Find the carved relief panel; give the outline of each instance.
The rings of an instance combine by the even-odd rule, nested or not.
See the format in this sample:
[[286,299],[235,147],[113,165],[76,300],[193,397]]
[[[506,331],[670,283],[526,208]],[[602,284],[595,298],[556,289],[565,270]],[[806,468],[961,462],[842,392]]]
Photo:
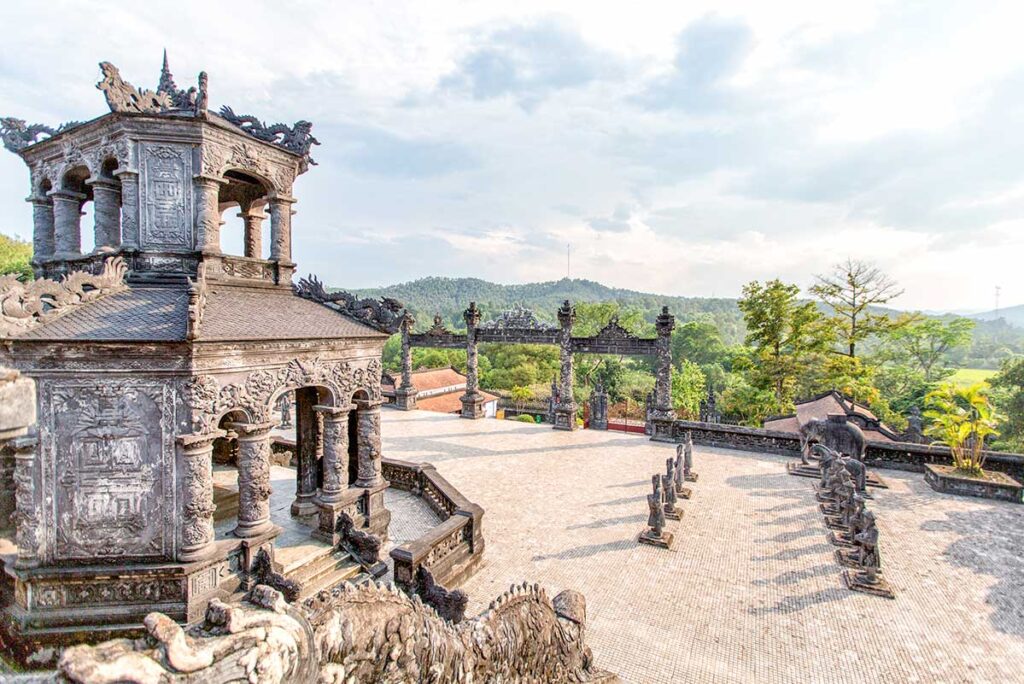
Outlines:
[[128,379],[108,382],[63,383],[45,390],[42,409],[45,414],[42,431],[44,486],[50,523],[49,537],[52,560],[93,560],[105,558],[163,558],[173,554],[174,469],[173,446],[173,403],[170,389],[160,383]]
[[142,232],[141,245],[143,249],[179,249],[192,250],[194,243],[193,226],[192,159],[191,148],[187,146],[159,143],[142,143],[141,181],[142,205]]

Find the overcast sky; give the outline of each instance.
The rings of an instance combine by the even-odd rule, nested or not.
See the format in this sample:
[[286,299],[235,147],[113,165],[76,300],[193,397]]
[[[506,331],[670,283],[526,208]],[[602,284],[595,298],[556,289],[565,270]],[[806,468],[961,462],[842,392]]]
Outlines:
[[[199,70],[209,71],[211,110],[225,104],[268,121],[313,121],[316,165],[297,183],[294,252],[301,273],[316,272],[330,284],[353,287],[384,285],[429,275],[472,276],[508,283],[558,279],[566,275],[566,244],[572,244],[571,274],[615,286],[677,295],[736,296],[747,280],[780,277],[807,287],[813,274],[848,256],[873,260],[906,287],[900,308],[992,309],[995,286],[1002,286],[1001,305],[1024,304],[1024,4],[1017,2],[663,2],[396,2],[204,2],[92,3],[4,3],[5,36],[0,45],[0,114],[53,125],[105,113],[97,62],[111,60],[135,86],[155,87],[164,46],[179,85],[190,85]],[[0,157],[0,230],[29,237],[28,175],[19,157],[5,152]],[[230,214],[226,245],[240,245],[236,218]]]

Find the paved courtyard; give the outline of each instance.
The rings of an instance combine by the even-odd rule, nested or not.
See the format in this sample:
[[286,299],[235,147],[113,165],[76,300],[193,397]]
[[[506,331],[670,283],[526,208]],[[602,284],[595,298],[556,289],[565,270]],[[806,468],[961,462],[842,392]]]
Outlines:
[[630,682],[1024,682],[1024,507],[932,493],[919,474],[881,471],[892,489],[874,490],[885,576],[898,592],[894,601],[845,590],[809,480],[787,475],[785,457],[697,446],[694,469],[700,476],[681,522],[669,524],[680,539],[675,553],[636,544],[635,538],[645,524],[650,474],[661,471],[674,446],[651,443],[641,436],[585,431],[570,434],[510,421],[470,421],[440,414],[385,410],[382,430],[386,457],[430,462],[470,499],[484,507],[485,558],[478,571],[464,586],[471,598],[468,614],[476,614],[510,584],[527,580],[544,585],[552,596],[566,587],[583,592],[587,598],[589,641],[598,663]]

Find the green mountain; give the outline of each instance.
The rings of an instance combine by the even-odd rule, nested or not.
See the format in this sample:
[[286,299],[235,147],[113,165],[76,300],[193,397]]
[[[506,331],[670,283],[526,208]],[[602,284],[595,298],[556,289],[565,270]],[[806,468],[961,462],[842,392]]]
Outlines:
[[996,310],[972,314],[967,317],[977,320],[988,321],[997,320],[1001,318],[1011,325],[1022,328],[1024,328],[1024,305],[1019,305]]
[[558,307],[567,299],[576,302],[615,302],[624,308],[640,309],[648,321],[653,322],[663,306],[667,306],[680,322],[708,316],[714,320],[728,343],[740,342],[744,333],[741,314],[734,299],[667,296],[609,287],[593,281],[574,279],[516,285],[502,285],[475,278],[428,277],[414,281],[381,288],[357,290],[358,295],[372,297],[388,296],[401,302],[417,317],[417,328],[428,327],[435,313],[440,314],[449,327],[462,327],[462,311],[474,300],[481,309],[485,321],[515,304],[520,304],[532,310],[541,320],[554,321]]

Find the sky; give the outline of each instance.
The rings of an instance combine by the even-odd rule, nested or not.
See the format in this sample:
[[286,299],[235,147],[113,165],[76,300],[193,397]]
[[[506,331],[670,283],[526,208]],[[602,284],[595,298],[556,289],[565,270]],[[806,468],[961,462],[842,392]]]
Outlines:
[[[372,287],[437,275],[515,283],[585,277],[612,286],[673,295],[734,297],[749,280],[779,278],[805,287],[846,257],[872,261],[906,289],[894,306],[935,310],[992,309],[997,286],[1002,307],[1024,303],[1024,46],[1024,2],[802,2],[455,2],[189,2],[167,2],[49,3],[5,2],[5,38],[0,44],[0,114],[52,125],[104,114],[97,62],[112,61],[135,86],[155,88],[164,47],[179,86],[191,84],[200,70],[208,71],[211,110],[225,104],[269,122],[313,121],[318,164],[297,182],[292,248],[300,269],[338,287]],[[31,236],[28,172],[17,155],[0,153],[0,232]],[[226,212],[225,250],[240,252],[240,220]]]

